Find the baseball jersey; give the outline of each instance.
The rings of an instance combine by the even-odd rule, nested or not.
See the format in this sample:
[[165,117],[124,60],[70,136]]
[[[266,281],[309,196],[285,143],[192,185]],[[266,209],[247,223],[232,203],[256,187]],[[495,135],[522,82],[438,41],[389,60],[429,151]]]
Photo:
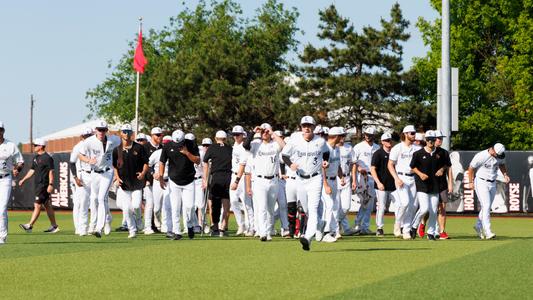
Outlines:
[[389,155],[389,160],[394,161],[395,163],[395,168],[397,173],[412,174],[411,170],[410,163],[412,159],[413,153],[420,149],[420,147],[413,144],[407,146],[403,141],[393,147]]
[[352,161],[364,169],[368,172],[370,172],[370,168],[371,164],[372,156],[379,148],[378,144],[373,143],[370,146],[366,141],[362,141],[353,147],[353,156]]
[[[133,142],[130,148],[122,149],[118,148],[118,147],[113,150],[113,165],[117,170],[118,176],[122,181],[121,185],[122,190],[131,191],[142,189],[145,185],[145,180],[138,180],[137,174],[142,172],[145,164],[148,164],[148,156],[145,148],[140,144]],[[123,164],[119,169],[117,165],[118,159],[118,155],[119,151],[122,151],[123,159]]]
[[338,175],[338,170],[341,162],[340,155],[339,147],[335,147],[335,148],[331,147],[327,142],[326,145],[328,148],[330,154],[329,159],[329,165],[325,172],[326,172],[326,177],[337,177]]
[[50,182],[49,171],[54,170],[54,161],[52,157],[48,153],[44,152],[43,154],[35,154],[32,164],[31,168],[35,173],[34,179],[35,189],[38,192],[46,189]]
[[279,161],[279,155],[281,151],[280,145],[272,140],[268,142],[254,143],[251,144],[250,152],[251,156],[252,164],[254,168],[253,171],[254,175],[269,176],[267,177],[274,176],[278,173]]
[[417,192],[430,193],[436,194],[440,192],[439,187],[439,178],[435,174],[439,168],[439,162],[440,158],[438,153],[435,149],[430,153],[426,151],[427,150],[423,148],[413,153],[413,155],[410,164],[411,169],[417,168],[421,172],[428,176],[427,180],[423,180],[415,173],[415,183]]
[[476,176],[486,180],[495,180],[498,172],[499,166],[505,164],[505,159],[499,159],[494,157],[490,154],[488,150],[483,150],[475,155],[470,164],[470,167],[477,170]]
[[[162,148],[159,149],[155,151],[150,155],[148,163],[149,167],[153,168],[155,173],[156,172],[159,173],[159,167],[160,157],[162,152]],[[168,179],[168,161],[165,166],[167,167],[165,167],[164,176],[163,174],[164,179]]]
[[298,164],[297,174],[307,176],[322,172],[322,167],[323,157],[325,153],[329,153],[329,150],[324,139],[316,135],[309,141],[304,140],[303,133],[299,132],[292,135],[288,144],[283,149],[282,154],[289,157],[293,163]]
[[342,173],[346,176],[350,174],[351,173],[352,161],[352,153],[353,147],[348,143],[344,143],[343,145],[338,147],[339,148],[340,156],[340,164],[342,171]]
[[112,168],[112,153],[114,149],[120,145],[121,140],[118,136],[114,135],[107,135],[105,144],[101,141],[94,135],[84,140],[84,146],[80,150],[80,154],[82,154],[89,158],[95,158],[97,163],[93,166],[95,171],[102,171]]
[[233,173],[237,173],[240,165],[245,165],[246,161],[247,153],[243,146],[243,143],[239,144],[235,143],[233,146],[232,157],[231,161],[232,165],[232,169],[231,169]]
[[160,162],[165,163],[168,161],[169,177],[172,181],[178,185],[187,185],[194,181],[195,171],[194,163],[185,155],[180,152],[181,147],[187,147],[187,150],[194,156],[199,156],[199,150],[196,144],[189,140],[184,140],[182,143],[170,142],[163,146],[160,158]]
[[0,175],[12,174],[11,173],[15,164],[22,163],[24,162],[21,154],[16,145],[12,142],[5,139],[0,145]]
[[195,167],[195,178],[204,176],[203,175],[203,161],[206,150],[202,147],[203,148],[199,148],[200,163],[194,165]]
[[75,145],[71,153],[70,158],[70,162],[76,164],[77,176],[79,176],[81,171],[85,171],[89,172],[92,170],[92,166],[89,164],[80,160],[78,155],[84,150],[82,150],[84,146],[84,141],[82,140]]
[[[384,186],[386,191],[395,191],[395,186],[394,179],[390,173],[387,166],[389,159],[389,153],[384,150],[384,148],[379,148],[374,154],[372,158],[371,166],[373,166],[376,168],[376,172],[379,180]],[[377,190],[377,184],[375,181],[374,186]]]

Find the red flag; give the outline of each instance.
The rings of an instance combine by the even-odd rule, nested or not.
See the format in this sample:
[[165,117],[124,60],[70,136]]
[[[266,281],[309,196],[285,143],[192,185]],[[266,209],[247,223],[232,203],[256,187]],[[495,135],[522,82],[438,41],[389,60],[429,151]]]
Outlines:
[[147,63],[147,61],[144,55],[142,47],[142,29],[139,33],[138,42],[135,52],[133,64],[134,69],[138,72],[142,74],[144,71],[145,66]]

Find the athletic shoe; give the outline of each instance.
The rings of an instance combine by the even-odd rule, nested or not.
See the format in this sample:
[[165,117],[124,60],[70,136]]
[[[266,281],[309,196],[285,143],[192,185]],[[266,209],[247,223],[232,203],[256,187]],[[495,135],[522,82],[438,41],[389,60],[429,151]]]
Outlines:
[[431,241],[436,241],[436,237],[434,235],[428,234],[427,235],[427,239]]
[[165,235],[165,237],[170,239],[174,239],[174,234],[171,232],[167,232]]
[[267,237],[265,236],[261,236],[260,239],[261,242],[266,242],[267,241]]
[[382,228],[378,228],[376,234],[376,236],[384,236],[384,232]]
[[48,233],[55,233],[60,231],[59,227],[57,225],[55,226],[51,226],[46,230],[43,232]]
[[476,226],[473,227],[477,234],[480,239],[484,239],[485,237],[481,229],[481,228],[476,225]]
[[128,230],[127,226],[121,226],[115,229],[116,232],[121,232],[128,231]]
[[255,233],[255,232],[254,230],[250,230],[246,232],[245,235],[247,237],[253,237]]
[[244,227],[243,226],[239,226],[237,231],[236,234],[237,236],[242,235],[245,233]]
[[0,246],[4,245],[6,242],[6,238],[0,238]]
[[491,234],[487,234],[485,238],[488,240],[493,239],[497,238],[495,237],[497,236],[493,233],[489,233]]
[[224,230],[219,230],[219,237],[223,237],[227,236],[227,232]]
[[411,228],[409,234],[410,232],[411,238],[411,239],[415,239],[417,234],[417,229],[415,228]]
[[199,225],[193,227],[195,228],[193,229],[195,234],[200,234],[202,233],[202,229],[201,226],[197,226]]
[[316,231],[315,238],[316,241],[319,242],[323,239],[324,235],[321,231]]
[[396,223],[394,225],[394,230],[393,232],[395,237],[401,237],[402,233],[401,232],[400,224]]
[[425,224],[420,223],[417,230],[417,233],[420,238],[423,238],[425,234]]
[[328,243],[332,243],[338,241],[333,236],[329,234],[325,234],[322,240],[322,242]]
[[306,239],[306,238],[302,236],[299,240],[302,245],[302,249],[306,251],[309,251],[310,249],[310,241]]
[[143,231],[144,234],[146,235],[150,235],[156,233],[150,228],[145,228]]
[[342,236],[339,231],[336,231],[335,238],[336,239],[342,239]]
[[28,224],[19,224],[19,227],[25,231],[27,233],[32,233],[32,226]]
[[272,239],[271,235],[267,235],[266,238],[267,241],[272,241]]
[[281,233],[281,237],[284,238],[291,238],[291,236],[288,230],[286,230],[282,229]]
[[209,234],[210,232],[210,227],[206,224],[203,229],[204,233],[205,234]]
[[106,236],[110,234],[111,230],[111,225],[109,223],[105,223],[104,228],[104,233]]
[[128,236],[128,239],[136,238],[137,236],[136,237],[136,232],[130,232]]
[[79,235],[81,237],[86,236],[89,234],[86,232],[80,232]]
[[449,239],[449,237],[447,233],[446,232],[442,232],[441,234],[440,232],[439,239],[444,239],[442,240],[446,239]]
[[181,240],[182,239],[182,235],[180,234],[175,234],[173,240]]
[[189,227],[188,230],[187,229],[189,239],[193,239],[195,235],[195,233],[193,227]]
[[406,240],[411,240],[412,238],[411,233],[410,235],[410,231],[406,230],[404,230],[403,233],[403,239]]
[[99,231],[95,231],[93,234],[95,237],[100,238],[102,237],[100,232]]
[[353,235],[359,235],[361,233],[361,229],[359,225],[357,225],[352,229]]

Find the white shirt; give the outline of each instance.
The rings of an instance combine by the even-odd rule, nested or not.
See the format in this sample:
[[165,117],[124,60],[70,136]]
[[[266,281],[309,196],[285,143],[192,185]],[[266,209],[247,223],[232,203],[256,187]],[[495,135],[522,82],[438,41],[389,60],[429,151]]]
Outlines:
[[4,138],[3,144],[0,144],[0,175],[11,174],[15,164],[22,163],[24,162],[23,157],[17,147],[13,142],[9,141]]
[[323,156],[324,153],[329,152],[329,150],[324,139],[316,135],[309,141],[304,140],[303,133],[299,132],[292,135],[289,142],[284,148],[282,153],[286,156],[289,156],[292,162],[298,165],[297,173],[306,176],[312,175],[318,172],[321,173],[322,168]]
[[370,172],[371,161],[373,155],[379,148],[378,144],[373,143],[370,146],[366,141],[362,141],[353,147],[353,154],[352,161],[364,169],[368,172]]
[[330,153],[329,160],[329,165],[327,169],[326,170],[326,177],[337,177],[338,173],[338,171],[341,161],[340,152],[339,147],[332,148],[327,142],[326,145],[328,148]]
[[203,165],[204,167],[203,160],[204,156],[206,151],[204,147],[199,147],[200,161],[199,163],[194,165],[196,173],[195,172],[195,177],[202,177],[203,175]]
[[[154,172],[157,173],[159,173],[159,167],[160,157],[162,152],[162,148],[160,148],[152,153],[149,158],[149,167],[154,168]],[[166,179],[168,178],[168,161],[165,166],[165,169],[163,177]]]
[[389,155],[389,160],[394,161],[395,163],[395,169],[397,173],[412,174],[410,164],[412,157],[413,153],[420,149],[420,147],[413,144],[407,147],[403,141],[393,147]]
[[235,143],[233,146],[232,157],[232,171],[233,173],[237,173],[240,165],[244,165],[246,164],[247,156],[247,151],[243,148],[243,143],[239,144]]
[[281,151],[280,145],[272,140],[268,142],[253,143],[250,150],[252,163],[254,167],[254,171],[253,172],[255,176],[268,176],[268,177],[276,175],[278,173],[279,161],[279,155]]
[[340,164],[342,171],[344,175],[347,175],[351,173],[352,159],[352,152],[353,148],[350,144],[346,143],[345,142],[342,146],[338,147],[340,152]]
[[498,172],[499,166],[505,164],[505,159],[499,159],[491,156],[488,150],[484,150],[477,153],[472,160],[469,166],[477,170],[476,176],[488,180],[495,180]]
[[98,140],[96,136],[94,135],[84,140],[84,147],[80,150],[80,154],[82,154],[89,158],[96,158],[96,163],[94,166],[94,170],[101,171],[105,170],[107,168],[112,168],[112,155],[113,149],[119,146],[121,142],[121,140],[118,136],[114,135],[108,135],[107,137],[106,148],[104,152],[102,141]]
[[82,140],[75,145],[71,153],[70,158],[70,162],[76,164],[76,168],[78,173],[77,176],[79,176],[81,171],[84,171],[91,172],[92,168],[93,167],[89,164],[80,160],[79,159],[79,155],[81,152],[84,146],[84,141]]

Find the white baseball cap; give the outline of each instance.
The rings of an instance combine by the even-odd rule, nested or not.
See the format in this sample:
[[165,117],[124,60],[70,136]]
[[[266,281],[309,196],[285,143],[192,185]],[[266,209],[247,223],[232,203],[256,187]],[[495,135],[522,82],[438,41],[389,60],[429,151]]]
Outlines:
[[0,123],[0,128],[4,128],[4,124],[1,120]]
[[95,128],[103,128],[107,129],[108,127],[108,125],[106,121],[102,120],[98,120],[96,125]]
[[147,134],[141,133],[139,133],[136,138],[136,140],[146,140],[148,139],[146,135]]
[[194,141],[195,139],[195,137],[193,133],[189,133],[185,134],[184,138],[188,140]]
[[391,133],[387,132],[386,132],[382,134],[381,137],[381,141],[385,140],[389,140],[393,138],[392,137]]
[[344,135],[344,129],[341,127],[331,127],[333,128],[329,129],[329,133],[327,133],[331,136],[337,136]]
[[132,126],[129,124],[123,124],[120,129],[121,131],[126,130],[132,131]]
[[33,145],[44,146],[46,146],[46,141],[44,139],[40,138],[36,138],[33,143]]
[[503,144],[499,143],[496,143],[493,147],[494,150],[499,157],[501,155],[504,154],[505,150],[506,150]]
[[437,136],[437,132],[433,130],[429,130],[427,131],[426,131],[425,135],[425,139],[430,138],[436,138]]
[[237,126],[234,126],[231,133],[234,134],[244,134],[245,132],[243,127],[239,125],[235,125]]
[[316,125],[316,123],[313,117],[309,116],[306,116],[302,117],[300,124],[307,124]]
[[323,127],[321,125],[317,125],[319,126],[316,126],[313,132],[315,134],[323,134],[324,132]]
[[87,127],[82,130],[80,135],[84,136],[87,135],[91,135],[93,134],[93,130],[89,127]]
[[425,138],[423,133],[416,132],[415,135],[415,140],[419,141],[423,141]]
[[184,137],[185,135],[183,131],[178,129],[179,130],[175,130],[172,134],[172,140],[177,143],[178,143],[184,140]]
[[163,137],[162,141],[163,143],[167,143],[171,141],[172,141],[172,137],[168,135],[167,135]]
[[151,129],[151,135],[158,134],[162,134],[162,129],[159,127],[155,127]]
[[416,132],[416,130],[414,126],[412,125],[408,125],[406,126],[405,126],[402,132],[402,133],[415,132]]
[[435,130],[435,137],[439,138],[440,137],[445,137],[445,136],[442,132],[441,130]]
[[376,134],[376,130],[375,127],[372,126],[365,128],[363,131],[364,134],[370,135],[374,135]]
[[209,138],[204,138],[202,141],[202,145],[210,145],[212,144],[212,140]]
[[272,129],[271,125],[267,123],[264,123],[260,125],[260,128],[263,129]]
[[222,138],[220,139],[224,138],[223,139],[227,138],[227,135],[225,131],[221,130],[220,130],[216,132],[215,137],[216,138]]

